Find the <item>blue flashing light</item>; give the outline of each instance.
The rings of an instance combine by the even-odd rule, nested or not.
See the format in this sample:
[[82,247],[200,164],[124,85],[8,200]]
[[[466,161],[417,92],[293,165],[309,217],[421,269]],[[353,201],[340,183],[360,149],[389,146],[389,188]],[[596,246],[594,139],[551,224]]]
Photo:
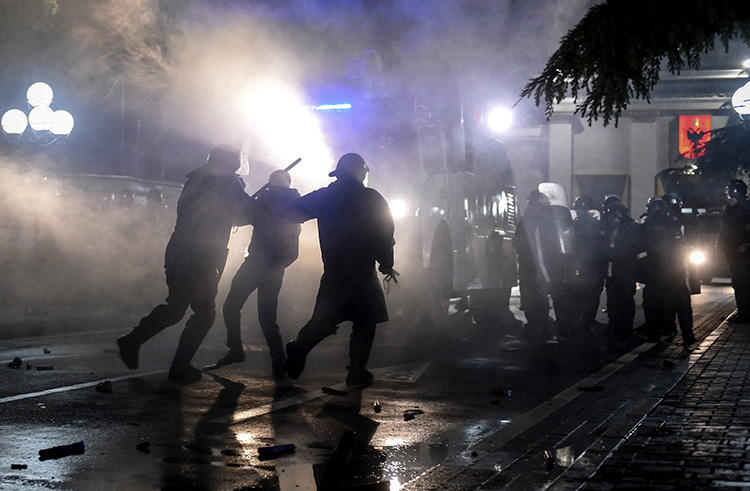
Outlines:
[[340,103],[338,104],[325,104],[313,106],[312,109],[320,111],[342,111],[351,109],[352,105],[349,103]]

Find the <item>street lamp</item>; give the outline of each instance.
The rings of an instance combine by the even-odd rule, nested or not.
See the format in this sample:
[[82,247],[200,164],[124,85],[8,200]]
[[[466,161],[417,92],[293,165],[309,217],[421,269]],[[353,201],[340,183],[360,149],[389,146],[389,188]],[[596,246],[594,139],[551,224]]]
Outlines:
[[44,82],[37,82],[29,86],[26,92],[27,103],[32,108],[28,115],[19,109],[10,109],[3,114],[1,122],[2,129],[7,135],[21,136],[29,125],[43,142],[50,143],[60,136],[66,136],[70,134],[75,124],[73,116],[65,110],[54,110],[50,107],[54,94],[52,88]]
[[26,97],[29,105],[33,107],[48,106],[51,104],[53,97],[53,92],[51,87],[47,84],[43,82],[35,82],[27,90]]
[[26,129],[28,125],[28,121],[25,113],[18,109],[10,109],[2,117],[0,124],[4,132],[11,135],[21,135]]

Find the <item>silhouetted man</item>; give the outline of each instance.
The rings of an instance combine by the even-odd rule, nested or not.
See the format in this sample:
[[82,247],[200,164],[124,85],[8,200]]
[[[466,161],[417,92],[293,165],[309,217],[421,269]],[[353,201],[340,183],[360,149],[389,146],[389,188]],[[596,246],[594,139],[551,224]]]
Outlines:
[[233,225],[247,223],[246,216],[252,206],[251,199],[244,191],[243,183],[235,173],[240,164],[240,151],[228,145],[219,145],[211,150],[205,165],[191,172],[178,200],[176,225],[166,249],[164,266],[169,293],[165,303],[154,308],[131,332],[117,339],[121,360],[131,369],[137,369],[139,346],[164,329],[180,321],[190,306],[194,313],[187,321],[169,371],[169,379],[181,383],[191,383],[200,379],[202,372],[189,363],[215,320],[215,299],[218,283],[226,261],[228,240]]
[[610,334],[615,343],[622,343],[628,340],[633,334],[633,323],[635,312],[636,275],[638,256],[640,245],[639,224],[629,216],[629,211],[617,196],[612,195],[605,198],[602,209],[603,223],[605,238],[605,257],[609,262],[608,276],[606,280],[607,306]]
[[244,361],[245,357],[241,339],[241,310],[249,295],[257,289],[258,320],[270,350],[274,379],[284,378],[284,348],[278,325],[276,324],[278,299],[286,267],[292,264],[298,256],[300,224],[288,218],[288,210],[299,195],[296,189],[291,189],[291,176],[287,171],[277,170],[271,173],[267,186],[258,194],[253,212],[250,216],[253,232],[247,256],[232,280],[231,288],[223,305],[223,314],[227,332],[227,344],[229,351],[216,365],[223,365]]
[[307,354],[324,338],[335,333],[338,324],[347,320],[353,321],[349,352],[350,362],[346,385],[365,387],[372,384],[373,376],[366,368],[374,338],[376,324],[388,320],[385,299],[376,273],[375,262],[379,264],[379,271],[391,278],[397,274],[393,269],[394,223],[387,203],[378,192],[363,185],[368,168],[361,156],[352,152],[342,156],[330,176],[338,178],[328,186],[299,198],[294,207],[303,220],[317,218],[324,271],[311,320],[301,329],[296,339],[287,344],[286,372],[294,380],[302,374]]
[[747,186],[742,180],[734,179],[729,182],[726,188],[726,193],[729,200],[723,213],[721,229],[718,241],[718,246],[724,254],[729,264],[732,281],[737,307],[737,311],[728,318],[728,322],[750,323],[750,203],[747,198]]
[[527,205],[523,217],[519,220],[515,234],[512,240],[518,259],[519,286],[521,299],[521,308],[524,312],[527,322],[523,334],[535,341],[541,341],[545,337],[547,329],[552,325],[552,320],[549,316],[549,301],[547,295],[547,284],[542,275],[540,268],[542,259],[537,238],[539,234],[538,230],[548,212],[550,205],[549,199],[542,193],[537,190],[532,190],[528,197]]

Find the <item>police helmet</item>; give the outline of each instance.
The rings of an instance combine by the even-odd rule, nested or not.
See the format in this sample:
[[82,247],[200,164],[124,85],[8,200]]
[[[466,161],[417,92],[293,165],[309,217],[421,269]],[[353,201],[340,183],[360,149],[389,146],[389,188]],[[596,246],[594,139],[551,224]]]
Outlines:
[[572,208],[575,210],[587,211],[595,208],[594,204],[594,200],[590,196],[585,194],[581,194],[574,200]]
[[221,144],[212,148],[207,157],[207,165],[212,167],[217,170],[231,174],[235,173],[240,166],[240,150],[230,145]]
[[680,209],[682,208],[683,202],[679,195],[673,192],[665,193],[661,198],[666,206],[673,208]]
[[527,202],[529,207],[537,207],[550,205],[549,198],[543,193],[535,189],[529,193]]
[[602,212],[605,213],[607,208],[614,202],[621,202],[621,200],[619,196],[615,194],[609,194],[605,196],[603,201],[601,207]]
[[648,198],[646,205],[646,209],[648,214],[654,213],[659,210],[664,206],[664,202],[661,197],[657,196],[652,196]]
[[744,181],[737,179],[733,179],[729,181],[726,187],[726,194],[728,198],[733,199],[742,199],[746,198],[747,192],[747,186]]

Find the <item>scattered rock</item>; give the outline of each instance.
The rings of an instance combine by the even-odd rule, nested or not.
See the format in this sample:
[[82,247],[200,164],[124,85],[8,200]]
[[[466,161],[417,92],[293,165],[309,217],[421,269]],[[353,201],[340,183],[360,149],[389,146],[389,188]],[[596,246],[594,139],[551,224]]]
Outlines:
[[51,352],[48,348],[44,348],[43,351],[44,354],[51,354]]
[[32,364],[29,362],[26,363],[26,368],[27,370],[31,370],[32,368]]
[[409,409],[405,411],[404,412],[403,417],[404,421],[409,421],[414,419],[416,415],[420,415],[425,413],[423,411],[419,409]]
[[548,469],[550,469],[554,468],[554,459],[551,453],[547,450],[546,449],[543,453],[543,459],[545,464]]
[[95,386],[95,391],[98,392],[106,394],[112,394],[113,392],[113,387],[111,382],[112,381],[106,380],[102,382],[101,382]]
[[22,367],[23,363],[20,357],[15,357],[11,362],[7,364],[8,367],[12,369],[19,369]]

